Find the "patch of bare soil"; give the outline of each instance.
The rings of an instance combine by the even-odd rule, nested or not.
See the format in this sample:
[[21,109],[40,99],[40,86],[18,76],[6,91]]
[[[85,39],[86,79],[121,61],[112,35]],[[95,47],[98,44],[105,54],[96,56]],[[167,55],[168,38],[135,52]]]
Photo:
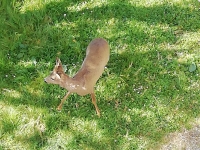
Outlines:
[[183,129],[183,131],[181,132],[172,133],[167,136],[166,137],[165,139],[166,143],[159,149],[164,150],[200,150],[200,125],[196,125],[191,129],[189,130]]

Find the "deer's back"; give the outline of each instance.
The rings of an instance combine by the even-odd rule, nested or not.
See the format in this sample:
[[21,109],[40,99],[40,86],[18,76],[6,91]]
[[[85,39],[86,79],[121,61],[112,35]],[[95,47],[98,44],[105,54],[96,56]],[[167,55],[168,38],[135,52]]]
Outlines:
[[80,69],[74,77],[75,80],[80,80],[78,81],[83,82],[83,84],[88,92],[88,93],[85,94],[91,93],[93,89],[95,84],[99,78],[102,74],[107,63],[108,62],[110,53],[109,46],[106,40],[105,40],[101,38],[97,38],[90,42],[90,43],[87,48],[86,52],[86,56]]

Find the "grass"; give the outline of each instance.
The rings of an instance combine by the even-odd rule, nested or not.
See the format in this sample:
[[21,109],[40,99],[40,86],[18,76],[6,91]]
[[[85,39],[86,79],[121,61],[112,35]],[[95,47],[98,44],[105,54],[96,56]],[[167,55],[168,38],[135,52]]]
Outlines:
[[[164,137],[172,132],[178,131],[182,128],[191,128],[191,122],[199,117],[200,77],[199,73],[200,61],[199,39],[200,31],[199,2],[195,0],[182,1],[178,0],[166,1],[154,0],[148,1],[142,0],[138,1],[130,0],[123,1],[117,0],[94,0],[90,1],[70,0],[66,1],[62,0],[2,0],[0,4],[0,88],[1,92],[0,99],[0,149],[157,149],[163,142]],[[75,94],[66,101],[61,112],[55,110],[66,91],[55,85],[48,85],[43,82],[44,77],[53,69],[56,57],[60,57],[62,61],[67,67],[67,72],[72,77],[79,68],[84,58],[87,45],[94,37],[103,37],[108,40],[111,50],[110,60],[102,76],[96,85],[96,95],[102,116],[98,118],[95,114],[95,110],[89,96],[81,97]],[[188,70],[195,63],[196,69]]]

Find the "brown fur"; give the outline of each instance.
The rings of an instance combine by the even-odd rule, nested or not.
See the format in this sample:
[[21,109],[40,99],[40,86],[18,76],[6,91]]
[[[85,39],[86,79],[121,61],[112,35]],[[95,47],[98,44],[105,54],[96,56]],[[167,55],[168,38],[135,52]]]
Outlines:
[[53,71],[49,76],[45,78],[45,82],[53,84],[57,84],[64,88],[68,90],[68,92],[64,98],[62,100],[59,106],[58,105],[58,110],[61,110],[62,106],[64,102],[71,93],[77,93],[77,94],[82,96],[88,94],[90,94],[98,116],[100,116],[100,112],[96,103],[96,100],[94,92],[94,87],[97,81],[102,74],[104,70],[104,68],[107,63],[108,62],[110,53],[109,48],[107,41],[101,38],[97,38],[97,39],[92,40],[88,46],[86,52],[86,56],[84,60],[80,69],[73,78],[70,77],[66,74],[64,72],[61,61],[57,58],[55,67],[54,67]]

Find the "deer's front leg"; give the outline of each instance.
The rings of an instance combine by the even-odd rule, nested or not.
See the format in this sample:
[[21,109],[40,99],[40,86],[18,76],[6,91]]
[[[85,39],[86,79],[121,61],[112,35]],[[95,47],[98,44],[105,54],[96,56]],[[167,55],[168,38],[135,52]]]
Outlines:
[[59,109],[59,112],[62,108],[62,106],[65,101],[69,96],[71,93],[72,92],[68,92],[61,101],[61,102],[57,108],[58,111]]

